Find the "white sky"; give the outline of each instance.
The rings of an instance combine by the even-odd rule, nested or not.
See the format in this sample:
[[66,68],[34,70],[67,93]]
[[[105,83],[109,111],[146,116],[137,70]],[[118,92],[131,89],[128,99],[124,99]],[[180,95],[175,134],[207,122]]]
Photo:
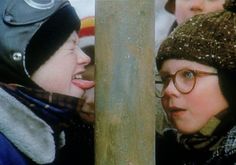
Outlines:
[[82,18],[86,16],[94,16],[95,14],[95,0],[68,0],[71,2],[72,6],[74,6],[76,10],[76,11],[80,18]]

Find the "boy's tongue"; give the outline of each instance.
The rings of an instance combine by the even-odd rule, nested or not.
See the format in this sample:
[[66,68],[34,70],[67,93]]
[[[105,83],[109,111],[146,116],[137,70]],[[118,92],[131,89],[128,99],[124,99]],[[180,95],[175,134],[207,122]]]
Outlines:
[[72,83],[76,86],[82,89],[89,89],[95,86],[95,82],[93,81],[79,79],[76,79],[72,80]]

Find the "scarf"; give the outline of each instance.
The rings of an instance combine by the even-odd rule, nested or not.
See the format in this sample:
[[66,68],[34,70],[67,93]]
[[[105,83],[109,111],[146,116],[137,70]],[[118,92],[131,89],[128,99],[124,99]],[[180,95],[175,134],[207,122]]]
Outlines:
[[38,88],[28,88],[15,84],[0,84],[1,87],[7,92],[13,96],[19,101],[23,103],[26,106],[34,113],[48,123],[52,128],[61,130],[64,126],[65,127],[78,124],[79,116],[76,111],[77,108],[81,108],[84,102],[84,101],[78,98],[73,97],[60,94],[50,93]]
[[208,123],[198,132],[194,134],[186,135],[179,135],[178,138],[179,143],[187,150],[198,151],[214,151],[219,145],[228,131],[234,126],[235,122],[235,121],[232,114],[227,111],[228,112],[224,114],[219,117],[214,117],[208,121]]

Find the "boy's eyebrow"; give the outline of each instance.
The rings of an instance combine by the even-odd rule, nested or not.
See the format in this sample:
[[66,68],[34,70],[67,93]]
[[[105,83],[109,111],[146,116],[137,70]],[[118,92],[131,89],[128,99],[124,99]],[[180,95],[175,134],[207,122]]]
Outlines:
[[175,74],[177,71],[185,69],[188,70],[197,70],[194,68],[190,68],[189,66],[185,66],[185,67],[180,68],[175,71],[174,73],[170,73],[169,71],[164,71],[166,70],[162,71],[160,70],[158,74],[166,75],[171,74]]
[[161,71],[157,73],[159,74],[157,75],[170,75],[170,72],[166,71]]

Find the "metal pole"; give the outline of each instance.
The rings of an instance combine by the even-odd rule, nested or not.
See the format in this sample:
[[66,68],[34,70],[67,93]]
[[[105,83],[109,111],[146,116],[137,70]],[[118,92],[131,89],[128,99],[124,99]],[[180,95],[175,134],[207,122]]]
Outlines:
[[155,113],[154,70],[154,21],[154,8],[155,10],[154,0],[96,0],[96,21],[95,25],[96,29],[96,44],[95,49],[96,59],[96,107],[95,140],[96,165],[155,165]]

